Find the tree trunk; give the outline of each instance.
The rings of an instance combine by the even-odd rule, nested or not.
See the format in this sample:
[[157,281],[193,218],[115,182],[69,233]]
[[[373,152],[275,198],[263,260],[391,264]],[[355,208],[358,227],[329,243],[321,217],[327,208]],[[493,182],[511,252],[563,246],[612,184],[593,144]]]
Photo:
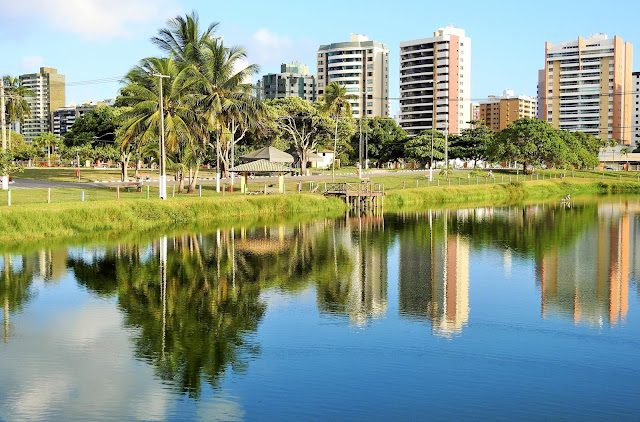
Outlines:
[[121,157],[121,178],[123,182],[129,181],[128,180],[128,165],[130,158],[130,154],[123,154]]
[[179,183],[178,192],[181,193],[184,191],[184,186],[185,182],[184,171],[181,170],[179,176]]
[[190,183],[188,187],[188,193],[193,193],[195,192],[198,174],[199,172],[200,164],[201,163],[197,162],[193,173],[193,177],[190,181]]

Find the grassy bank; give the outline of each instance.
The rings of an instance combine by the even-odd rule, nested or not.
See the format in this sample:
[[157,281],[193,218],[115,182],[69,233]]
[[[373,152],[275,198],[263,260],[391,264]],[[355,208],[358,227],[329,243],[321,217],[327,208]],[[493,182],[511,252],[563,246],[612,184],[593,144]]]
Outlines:
[[155,229],[206,223],[216,223],[220,224],[233,220],[251,217],[315,215],[319,217],[340,215],[344,210],[344,204],[338,199],[328,199],[318,195],[277,195],[246,197],[205,198],[189,197],[177,198],[171,201],[149,200],[103,201],[79,203],[68,203],[52,204],[36,207],[26,205],[0,208],[0,243],[27,241],[32,242],[53,237],[62,238],[71,238],[90,235],[112,236]]
[[640,193],[640,183],[633,181],[599,181],[595,179],[550,179],[552,180],[519,182],[501,184],[469,185],[406,189],[389,191],[385,199],[385,206],[389,205],[393,210],[408,205],[464,204],[494,201],[500,203],[510,203],[533,200],[542,200],[565,197],[568,193],[573,196],[584,195],[602,195],[616,193]]

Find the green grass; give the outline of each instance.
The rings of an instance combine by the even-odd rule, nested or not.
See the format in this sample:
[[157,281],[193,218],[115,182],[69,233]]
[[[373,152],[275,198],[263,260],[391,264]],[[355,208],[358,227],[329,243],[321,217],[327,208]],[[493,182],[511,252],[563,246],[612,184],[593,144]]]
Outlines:
[[235,196],[212,198],[185,197],[173,198],[167,201],[156,199],[145,200],[97,201],[83,203],[73,202],[45,204],[33,207],[33,204],[0,207],[0,243],[22,241],[35,241],[52,237],[71,238],[76,236],[95,235],[114,235],[163,227],[179,226],[200,223],[219,223],[247,217],[315,215],[338,214],[344,211],[345,207],[339,199],[308,195],[276,195],[243,197]]
[[504,183],[491,183],[480,185],[457,185],[426,188],[398,189],[389,191],[385,199],[385,204],[397,209],[409,205],[423,204],[427,205],[440,204],[466,204],[492,201],[496,203],[511,203],[524,201],[553,199],[562,198],[569,194],[573,196],[594,195],[603,195],[615,193],[640,193],[640,183],[633,181],[619,181],[611,180],[599,181],[595,179],[547,179],[543,181],[536,181]]

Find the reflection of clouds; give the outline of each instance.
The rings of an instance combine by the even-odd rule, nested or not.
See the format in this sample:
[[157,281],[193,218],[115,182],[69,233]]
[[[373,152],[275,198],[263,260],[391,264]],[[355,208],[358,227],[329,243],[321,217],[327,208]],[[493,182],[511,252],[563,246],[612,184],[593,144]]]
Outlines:
[[210,402],[203,403],[199,406],[197,419],[205,421],[236,421],[243,420],[244,416],[244,411],[241,409],[237,399],[213,398]]
[[0,371],[3,381],[0,385],[0,397],[7,397],[0,404],[0,419],[7,420],[43,419],[56,420],[78,419],[91,420],[109,418],[126,420],[135,417],[146,420],[158,420],[166,417],[170,393],[156,380],[150,367],[131,359],[131,346],[128,333],[122,329],[122,317],[112,304],[90,302],[79,308],[69,309],[45,321],[27,321],[20,315],[20,336],[6,346],[0,364]]

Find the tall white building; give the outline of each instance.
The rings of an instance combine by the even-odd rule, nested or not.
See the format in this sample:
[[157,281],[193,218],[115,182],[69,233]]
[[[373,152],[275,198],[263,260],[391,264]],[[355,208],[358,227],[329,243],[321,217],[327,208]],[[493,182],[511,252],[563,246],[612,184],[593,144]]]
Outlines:
[[346,87],[348,93],[356,95],[357,99],[351,102],[353,117],[358,118],[364,116],[372,117],[377,116],[388,117],[390,113],[389,98],[389,51],[385,44],[370,40],[364,35],[352,34],[349,42],[334,43],[320,46],[317,53],[317,93],[319,97],[323,95],[327,86],[332,82],[337,82]]
[[540,115],[556,128],[573,131],[579,131],[597,136],[604,139],[615,139],[626,145],[631,143],[631,127],[632,45],[616,36],[610,40],[606,34],[597,34],[589,37],[557,44],[545,43],[545,68],[538,84],[545,89],[539,89],[539,103]]
[[439,28],[432,37],[402,42],[400,44],[400,125],[411,135],[416,135],[422,131],[434,128],[439,131],[447,130],[451,134],[457,134],[463,129],[470,127],[469,123],[472,119],[471,94],[471,39],[465,35],[465,30],[453,27]]
[[55,68],[41,67],[39,73],[19,75],[19,79],[23,86],[31,91],[34,95],[26,97],[30,109],[31,115],[25,119],[24,124],[20,126],[22,133],[26,141],[30,142],[42,133],[52,132],[52,113],[59,108],[64,107],[65,103],[65,79],[64,75],[58,74]]

